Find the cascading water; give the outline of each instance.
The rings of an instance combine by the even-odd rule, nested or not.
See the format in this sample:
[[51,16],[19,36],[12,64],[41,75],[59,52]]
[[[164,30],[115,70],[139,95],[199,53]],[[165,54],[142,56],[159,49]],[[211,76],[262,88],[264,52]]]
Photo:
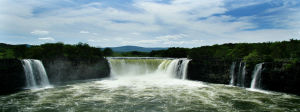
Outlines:
[[246,64],[245,62],[242,69],[242,73],[241,76],[242,74],[241,79],[241,87],[245,87],[244,83],[245,84],[246,68]]
[[236,62],[232,62],[232,63],[230,71],[231,76],[230,85],[235,85],[234,81],[235,83],[235,70]]
[[235,71],[237,63],[236,62],[232,62],[232,64],[230,68],[230,73],[231,79],[229,84],[233,86],[245,87],[245,79],[247,71],[246,70],[246,63],[244,62],[240,62],[238,68],[237,67],[238,71],[237,74]]
[[125,77],[130,76],[136,76],[149,75],[158,76],[162,78],[173,78],[186,79],[187,73],[188,64],[190,60],[184,58],[180,59],[148,59],[140,58],[142,59],[136,58],[129,58],[125,59],[119,58],[108,58],[110,64],[111,70],[111,76],[115,78]]
[[251,89],[256,89],[260,88],[260,82],[261,78],[259,77],[261,77],[262,67],[264,63],[260,63],[256,65],[254,70],[253,73],[251,84]]
[[184,79],[184,81],[187,77],[188,63],[191,61],[189,60],[183,60],[182,65],[180,71],[181,74],[183,74],[181,78],[182,79]]
[[239,66],[237,77],[237,82],[236,86],[242,86],[240,85],[241,83],[241,77],[242,69],[243,65],[242,67],[242,61],[241,63],[240,61]]
[[34,87],[36,87],[36,82],[35,78],[33,74],[33,68],[32,70],[31,60],[27,59],[23,59],[25,60],[22,60],[22,64],[25,72],[26,80],[26,84],[27,88]]
[[246,63],[244,62],[240,62],[239,66],[239,70],[237,76],[237,82],[236,86],[242,87],[246,87],[244,86],[245,82],[246,68]]
[[39,88],[48,87],[50,86],[46,72],[44,67],[41,61],[39,60],[28,59],[24,59],[23,61],[22,59],[22,64],[25,72],[26,80],[26,88]]

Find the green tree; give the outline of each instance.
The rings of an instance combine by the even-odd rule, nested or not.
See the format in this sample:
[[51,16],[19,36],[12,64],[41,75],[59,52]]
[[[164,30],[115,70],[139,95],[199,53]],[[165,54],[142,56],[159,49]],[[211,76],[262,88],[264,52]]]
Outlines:
[[105,48],[103,51],[103,55],[106,56],[112,56],[113,54],[113,50],[110,48]]
[[4,59],[2,58],[7,59],[15,58],[14,53],[15,52],[11,49],[0,49],[0,59]]
[[255,49],[253,52],[249,53],[250,54],[246,56],[242,59],[246,62],[250,62],[259,63],[257,62],[261,61],[261,57],[259,56],[257,51]]
[[173,47],[175,48],[170,48],[165,51],[162,55],[163,57],[167,57],[180,58],[186,58],[188,54],[189,49],[185,48],[177,48]]

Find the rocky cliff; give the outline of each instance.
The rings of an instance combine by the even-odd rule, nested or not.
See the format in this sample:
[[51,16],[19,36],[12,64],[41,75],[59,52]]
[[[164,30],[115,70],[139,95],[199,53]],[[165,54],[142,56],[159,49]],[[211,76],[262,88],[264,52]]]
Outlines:
[[[43,63],[47,73],[50,83],[56,83],[69,81],[78,80],[92,79],[108,77],[110,72],[108,61],[106,59],[90,60],[71,60],[65,59],[59,58],[61,59],[42,60]],[[0,59],[0,95],[13,93],[22,90],[24,90],[26,86],[26,76],[25,76],[23,67],[21,61],[17,59]]]
[[50,82],[53,83],[58,82],[62,82],[75,80],[79,80],[92,79],[108,77],[110,72],[108,61],[106,59],[92,60],[83,60],[77,59],[79,60],[59,59],[55,59],[53,60],[43,60],[44,65],[47,72],[48,77]]
[[225,84],[229,84],[230,78],[230,70],[231,62],[229,62],[218,60],[206,61],[208,60],[191,60],[188,66],[188,74],[187,78],[190,80],[196,80],[213,83]]
[[[293,63],[279,62],[266,62],[263,64],[263,68],[261,74],[261,89],[282,92],[290,93],[300,95],[300,87],[299,89],[300,81],[300,63],[296,63],[292,64]],[[231,73],[230,75],[231,66],[233,61],[224,61],[215,59],[212,59],[208,60],[193,60],[189,63],[188,74],[188,79],[221,84],[229,84],[231,79]],[[244,85],[245,88],[249,88],[251,84],[252,77],[254,68],[257,63],[247,63],[246,66]],[[236,75],[239,71],[239,61],[236,61],[236,66],[234,70],[234,71]]]
[[25,87],[26,83],[26,80],[21,61],[17,59],[1,59],[0,62],[0,95],[5,94],[7,94],[15,92],[21,90]]

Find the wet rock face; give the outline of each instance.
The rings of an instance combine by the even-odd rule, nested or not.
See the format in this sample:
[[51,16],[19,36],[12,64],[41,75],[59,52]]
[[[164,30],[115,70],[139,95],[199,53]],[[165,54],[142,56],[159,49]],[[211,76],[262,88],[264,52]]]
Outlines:
[[[288,63],[267,62],[263,64],[263,68],[261,74],[261,89],[282,92],[295,94],[300,95],[300,91],[299,87],[300,83],[300,63],[295,64],[291,65],[287,70],[286,66],[290,63]],[[230,69],[232,62],[223,61],[215,60],[193,60],[189,63],[188,70],[188,79],[221,84],[229,84],[231,76],[230,75]],[[250,87],[253,73],[252,73],[255,66],[255,64],[247,64],[246,70],[244,87],[248,88]],[[238,65],[236,65],[235,72],[236,74],[238,71]]]
[[266,63],[262,72],[262,85],[262,89],[275,91],[284,92],[300,95],[300,86],[299,88],[300,82],[300,63],[297,63],[290,67],[291,68],[286,68],[285,66],[290,63]]
[[188,70],[188,74],[187,78],[191,80],[196,80],[213,83],[228,84],[229,84],[230,80],[230,67],[232,62],[228,62],[216,60],[212,60],[208,61],[207,60],[203,61],[201,60],[193,60],[189,63]]
[[76,80],[94,79],[99,78],[109,77],[110,70],[109,67],[108,62],[106,59],[92,60],[77,60],[59,59],[54,59],[50,60],[43,60],[44,65],[47,72],[47,73],[50,83],[61,82]]
[[[46,70],[50,83],[62,82],[76,80],[94,79],[99,78],[109,77],[110,71],[108,63],[108,61],[104,59],[94,60],[86,61],[88,60],[78,60],[58,59],[52,60],[54,59],[50,60],[42,60]],[[17,59],[1,59],[0,62],[0,95],[9,94],[22,90],[26,87],[26,79],[21,61]]]
[[0,62],[0,95],[13,93],[23,89],[26,85],[26,80],[21,61],[17,59],[1,59]]

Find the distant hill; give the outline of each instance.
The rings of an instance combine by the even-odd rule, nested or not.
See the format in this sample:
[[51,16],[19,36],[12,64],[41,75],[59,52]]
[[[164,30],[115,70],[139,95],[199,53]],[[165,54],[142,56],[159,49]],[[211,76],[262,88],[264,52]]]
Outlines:
[[126,52],[135,51],[146,52],[150,52],[154,50],[164,50],[168,48],[148,48],[136,46],[121,46],[119,47],[109,47],[115,52]]
[[4,48],[7,47],[19,46],[23,46],[24,45],[27,47],[31,47],[31,45],[25,44],[19,44],[15,45],[3,43],[0,43],[0,47]]

